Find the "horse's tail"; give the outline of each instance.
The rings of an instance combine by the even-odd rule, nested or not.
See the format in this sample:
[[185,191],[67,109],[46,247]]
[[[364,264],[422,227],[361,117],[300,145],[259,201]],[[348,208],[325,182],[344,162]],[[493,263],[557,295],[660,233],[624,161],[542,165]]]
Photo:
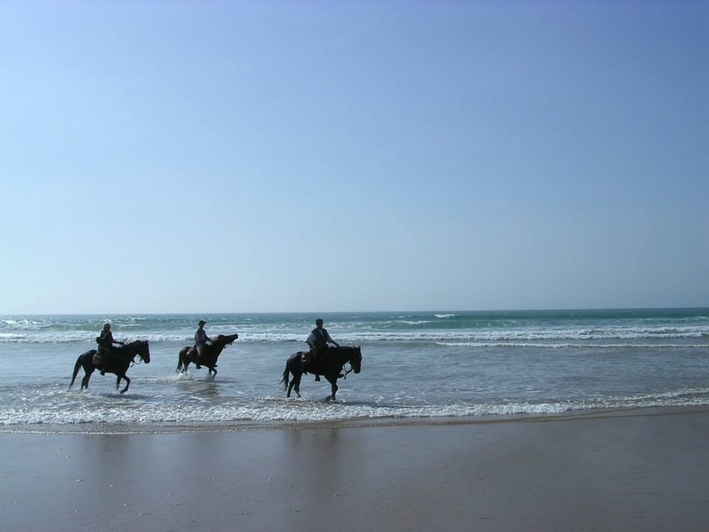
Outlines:
[[182,370],[183,364],[182,356],[182,352],[180,351],[178,354],[178,366],[177,364],[176,372],[178,372]]
[[290,370],[287,361],[286,366],[286,367],[283,373],[283,378],[281,382],[283,386],[283,389],[286,390],[288,386],[289,382],[289,376]]
[[75,364],[71,381],[69,387],[70,390],[78,374],[80,368],[82,364],[82,359],[83,355],[80,355],[77,359]]

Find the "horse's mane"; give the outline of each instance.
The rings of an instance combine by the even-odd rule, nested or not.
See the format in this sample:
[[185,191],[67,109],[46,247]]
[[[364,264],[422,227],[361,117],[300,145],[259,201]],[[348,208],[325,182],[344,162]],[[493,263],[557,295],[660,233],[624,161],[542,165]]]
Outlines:
[[129,346],[129,345],[131,346],[143,343],[147,343],[147,340],[136,340],[129,342],[125,343],[122,347]]
[[351,350],[356,350],[360,349],[360,346],[352,346],[340,345],[339,347],[335,347],[334,349],[338,349]]
[[142,345],[147,345],[149,341],[145,340],[134,340],[130,342],[127,342],[122,345],[114,347],[114,350],[121,353],[126,353],[125,349],[129,349],[128,353],[132,351],[140,350]]

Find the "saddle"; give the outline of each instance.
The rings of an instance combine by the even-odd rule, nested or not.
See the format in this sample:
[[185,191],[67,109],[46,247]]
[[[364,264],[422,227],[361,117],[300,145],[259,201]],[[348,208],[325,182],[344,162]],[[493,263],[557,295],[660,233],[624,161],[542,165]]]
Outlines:
[[[198,354],[197,349],[195,346],[191,346],[187,352],[185,353],[185,357],[190,358],[192,358],[198,366],[202,363],[198,358]],[[203,354],[203,359],[208,357],[204,354]],[[216,363],[215,365],[214,363],[213,367],[217,367]]]
[[104,365],[108,362],[109,358],[112,354],[112,352],[103,347],[99,347],[99,348],[93,356],[92,358],[92,362],[94,366],[100,367]]
[[326,362],[324,359],[326,352],[321,352],[316,355],[311,351],[302,352],[301,359],[303,372],[315,374],[318,372],[323,372],[326,368]]

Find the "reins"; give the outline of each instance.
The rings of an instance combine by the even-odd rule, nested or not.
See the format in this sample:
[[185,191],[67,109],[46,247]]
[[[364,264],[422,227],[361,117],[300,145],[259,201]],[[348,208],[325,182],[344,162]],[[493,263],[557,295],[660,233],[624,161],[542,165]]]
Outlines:
[[[144,363],[143,357],[139,351],[136,351],[130,358],[122,356],[119,352],[114,352],[115,355],[124,360],[129,360],[129,364],[128,368],[130,369],[135,365]],[[134,360],[137,357],[139,357],[139,361]],[[126,344],[122,347],[125,348]]]
[[[352,362],[348,359],[343,362],[339,364],[340,370],[344,370],[343,377],[341,378],[345,379],[347,378],[347,374],[353,371]],[[338,366],[338,362],[333,359],[333,355],[331,353],[325,352],[325,354],[334,366]],[[349,364],[349,369],[345,369],[345,365]]]

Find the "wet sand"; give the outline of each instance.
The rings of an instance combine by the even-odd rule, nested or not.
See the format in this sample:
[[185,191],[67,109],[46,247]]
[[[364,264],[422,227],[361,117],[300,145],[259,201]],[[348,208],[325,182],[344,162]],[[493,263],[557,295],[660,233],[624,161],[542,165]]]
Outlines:
[[244,427],[226,430],[148,434],[30,434],[0,433],[0,529],[28,531],[140,530],[163,531],[389,531],[561,531],[706,531],[709,519],[709,408],[653,410],[515,420],[351,423],[346,425]]

